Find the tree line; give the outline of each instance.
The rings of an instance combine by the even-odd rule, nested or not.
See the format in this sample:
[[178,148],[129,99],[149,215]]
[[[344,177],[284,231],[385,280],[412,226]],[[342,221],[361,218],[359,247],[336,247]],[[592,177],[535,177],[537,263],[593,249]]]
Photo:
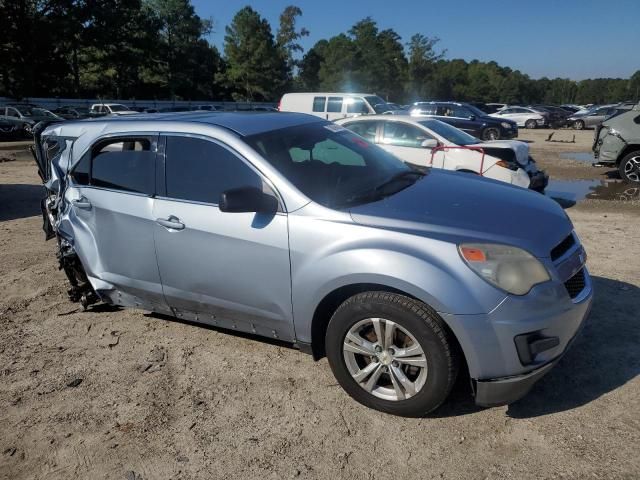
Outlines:
[[189,0],[0,0],[0,95],[19,99],[27,97],[93,97],[133,99],[223,100],[275,101],[286,91],[361,91],[375,93],[391,101],[402,103],[420,99],[521,103],[607,103],[625,100],[640,100],[640,69],[628,79],[604,78],[575,81],[564,78],[533,79],[519,71],[490,62],[448,59],[437,38],[418,32],[406,41],[392,29],[379,29],[375,21],[369,17],[359,21],[348,31],[318,42],[305,53],[299,42],[310,33],[298,25],[303,10],[295,6],[285,7],[274,30],[271,24],[250,6],[242,8],[225,29],[223,53],[207,40],[212,31],[214,21],[198,16]]

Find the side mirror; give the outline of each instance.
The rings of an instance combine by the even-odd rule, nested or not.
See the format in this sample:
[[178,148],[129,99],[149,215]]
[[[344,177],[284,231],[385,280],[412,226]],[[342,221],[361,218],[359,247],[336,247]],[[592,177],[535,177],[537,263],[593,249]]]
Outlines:
[[241,187],[228,190],[221,194],[219,202],[219,208],[222,212],[235,213],[250,212],[275,214],[278,210],[278,199],[272,195],[265,193],[260,189],[255,187]]
[[421,146],[423,148],[434,148],[438,146],[438,141],[435,139],[426,139],[422,141]]

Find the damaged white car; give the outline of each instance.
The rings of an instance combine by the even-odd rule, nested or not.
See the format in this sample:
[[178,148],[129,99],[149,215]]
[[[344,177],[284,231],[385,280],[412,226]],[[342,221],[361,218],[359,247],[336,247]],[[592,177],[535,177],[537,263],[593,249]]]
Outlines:
[[418,166],[439,168],[474,174],[542,192],[548,184],[548,175],[537,167],[536,163],[531,157],[527,143],[514,140],[481,141],[466,132],[433,118],[419,118],[397,115],[368,115],[355,118],[342,119],[334,122],[358,134],[409,164]]

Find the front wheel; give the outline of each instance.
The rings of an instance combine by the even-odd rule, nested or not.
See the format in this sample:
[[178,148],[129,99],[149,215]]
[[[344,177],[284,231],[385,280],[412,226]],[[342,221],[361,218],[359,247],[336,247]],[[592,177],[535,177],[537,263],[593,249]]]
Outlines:
[[622,159],[619,165],[619,173],[623,179],[629,182],[636,183],[640,183],[640,151],[636,151],[628,154]]
[[365,406],[391,414],[409,417],[419,417],[431,412],[444,402],[452,388],[458,372],[458,362],[455,343],[438,314],[424,303],[401,295],[385,292],[365,292],[352,297],[341,305],[330,320],[325,339],[327,356],[334,375],[342,387],[357,401]]
[[527,120],[525,123],[525,128],[529,129],[533,129],[537,128],[537,124],[536,120],[530,119],[532,120]]
[[574,129],[579,130],[583,130],[585,127],[585,122],[581,120],[576,120],[573,124]]
[[482,133],[482,139],[485,140],[499,140],[500,138],[500,133],[498,129],[496,128],[486,128]]

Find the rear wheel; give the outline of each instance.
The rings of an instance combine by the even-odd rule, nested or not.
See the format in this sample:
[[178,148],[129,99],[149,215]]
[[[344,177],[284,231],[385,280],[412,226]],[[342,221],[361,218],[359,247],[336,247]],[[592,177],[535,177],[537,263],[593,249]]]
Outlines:
[[573,128],[577,130],[583,130],[585,127],[585,122],[581,120],[577,120],[573,122]]
[[365,292],[350,298],[339,307],[330,321],[325,338],[327,355],[332,370],[339,383],[355,400],[368,407],[392,414],[410,417],[422,416],[437,408],[447,397],[456,379],[458,368],[458,362],[453,340],[436,312],[422,302],[401,295],[385,292]]
[[491,127],[483,130],[482,135],[482,139],[485,140],[499,140],[500,138],[500,133],[498,129],[496,128]]
[[537,128],[537,124],[536,120],[530,119],[525,122],[525,127],[528,129],[533,129]]
[[619,165],[619,173],[623,179],[629,182],[636,183],[640,183],[640,151],[635,151],[626,155],[621,161]]

